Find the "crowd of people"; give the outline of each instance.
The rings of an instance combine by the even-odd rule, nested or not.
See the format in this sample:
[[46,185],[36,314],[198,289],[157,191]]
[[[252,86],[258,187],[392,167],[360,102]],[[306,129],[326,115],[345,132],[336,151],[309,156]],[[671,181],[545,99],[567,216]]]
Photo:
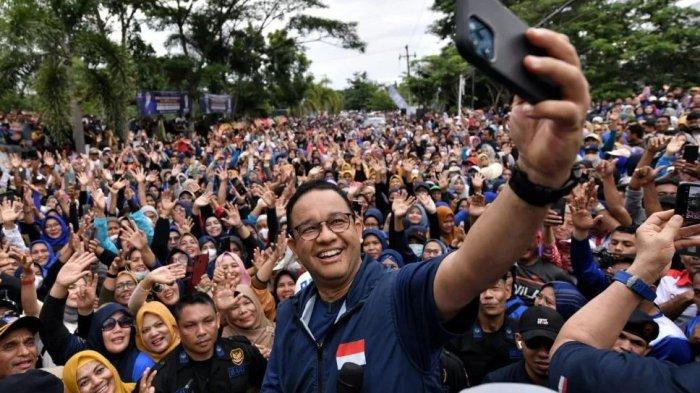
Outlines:
[[[699,391],[700,319],[700,261],[698,229],[673,216],[679,182],[700,182],[700,163],[684,154],[700,142],[700,88],[662,87],[631,97],[589,105],[585,93],[566,102],[577,102],[584,131],[575,120],[565,137],[522,115],[534,108],[516,100],[512,107],[467,111],[463,118],[431,113],[419,119],[385,112],[386,126],[364,125],[365,115],[356,113],[261,122],[217,123],[207,128],[185,124],[161,135],[155,127],[133,126],[124,141],[91,120],[86,153],[51,149],[40,134],[23,142],[16,112],[1,117],[0,134],[8,144],[21,144],[33,153],[0,152],[2,241],[0,251],[0,391],[81,392],[157,392],[334,391],[340,383],[359,391],[454,391],[491,382],[513,382],[544,386],[564,392],[599,391]],[[359,388],[344,373],[348,364],[361,366],[364,382]],[[524,135],[531,128],[550,135]]]

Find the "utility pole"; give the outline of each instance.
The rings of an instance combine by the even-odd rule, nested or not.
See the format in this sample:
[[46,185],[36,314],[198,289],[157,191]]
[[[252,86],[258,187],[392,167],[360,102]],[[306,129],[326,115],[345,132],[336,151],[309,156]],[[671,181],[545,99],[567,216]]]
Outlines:
[[[407,44],[405,47],[405,55],[399,55],[399,60],[406,59],[407,71],[407,79],[410,79],[411,75],[411,68],[410,64],[411,58],[416,59],[418,55],[414,52],[413,56],[409,54],[409,48]],[[411,94],[409,89],[409,91],[408,104],[411,105]]]
[[461,121],[462,118],[462,98],[464,94],[465,86],[465,79],[463,74],[459,75],[458,96],[458,116]]

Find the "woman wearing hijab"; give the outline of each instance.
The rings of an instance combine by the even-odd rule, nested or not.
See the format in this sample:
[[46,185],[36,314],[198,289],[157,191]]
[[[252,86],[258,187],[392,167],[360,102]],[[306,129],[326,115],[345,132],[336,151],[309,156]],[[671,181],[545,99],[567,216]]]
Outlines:
[[42,224],[41,240],[50,245],[54,253],[58,252],[62,248],[70,241],[71,232],[63,218],[56,214],[49,214]]
[[[235,285],[241,284],[251,286],[251,278],[242,261],[238,255],[230,252],[225,252],[216,259],[214,264],[209,266],[208,273],[214,282],[220,282],[225,279]],[[272,294],[266,289],[262,289],[252,288],[261,303],[266,316],[270,320],[274,320],[276,313],[276,305]]]
[[[438,206],[437,209],[437,215],[439,226],[440,233],[439,237],[444,243],[448,245],[452,245],[457,239],[458,241],[459,231],[455,225],[454,218],[454,214],[451,209],[447,206]],[[432,235],[434,237],[438,236]]]
[[370,257],[374,260],[378,260],[379,256],[383,250],[388,249],[388,242],[385,234],[377,229],[364,229],[362,236],[362,250],[366,255]]
[[274,287],[273,295],[277,304],[292,297],[295,293],[296,277],[293,273],[288,270],[281,270],[277,272],[273,281],[273,289]]
[[274,336],[275,324],[266,317],[258,297],[252,288],[247,285],[237,285],[234,292],[235,300],[230,303],[230,307],[224,310],[220,310],[223,314],[228,325],[223,330],[222,337],[229,337],[238,335],[246,337],[252,343],[260,348],[263,356],[268,357],[273,344]]
[[124,383],[113,365],[103,356],[99,353],[91,350],[86,350],[77,353],[70,358],[63,369],[63,381],[66,391],[70,393],[90,393],[94,392],[107,393],[131,393],[135,388],[135,383]]
[[141,307],[136,315],[136,344],[138,349],[147,354],[156,362],[160,362],[164,358],[174,349],[180,344],[180,340],[177,328],[177,324],[172,314],[165,305],[157,301],[152,301],[146,303]]
[[392,271],[397,270],[404,266],[404,262],[402,257],[399,252],[392,249],[384,249],[377,260],[378,262],[382,264],[387,271]]

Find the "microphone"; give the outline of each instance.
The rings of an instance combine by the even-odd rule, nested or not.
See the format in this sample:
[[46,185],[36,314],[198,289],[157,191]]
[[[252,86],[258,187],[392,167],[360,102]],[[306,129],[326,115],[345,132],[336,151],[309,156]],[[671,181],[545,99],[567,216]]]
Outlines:
[[343,365],[339,373],[337,383],[337,393],[357,393],[361,392],[363,383],[363,369],[360,365],[349,362]]

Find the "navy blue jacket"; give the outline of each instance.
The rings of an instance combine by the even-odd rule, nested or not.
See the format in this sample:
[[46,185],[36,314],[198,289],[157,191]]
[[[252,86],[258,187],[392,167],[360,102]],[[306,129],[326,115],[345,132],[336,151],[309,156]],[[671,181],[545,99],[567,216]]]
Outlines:
[[443,256],[426,262],[410,264],[396,271],[388,272],[378,263],[365,258],[352,284],[338,317],[321,342],[315,340],[308,326],[317,296],[316,286],[311,284],[290,300],[281,303],[278,311],[274,344],[262,388],[262,392],[336,392],[338,372],[345,359],[364,366],[363,392],[413,391],[428,392],[441,392],[440,354],[443,344],[457,332],[469,329],[475,320],[478,309],[478,298],[466,306],[458,316],[448,323],[442,323],[434,300],[433,285],[436,272]]

